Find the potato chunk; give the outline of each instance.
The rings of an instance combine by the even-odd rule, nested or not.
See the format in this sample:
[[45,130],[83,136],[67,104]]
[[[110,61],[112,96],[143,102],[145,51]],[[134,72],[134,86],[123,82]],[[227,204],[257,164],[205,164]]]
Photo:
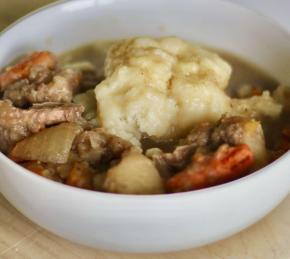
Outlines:
[[163,181],[160,176],[152,161],[143,155],[139,153],[134,151],[124,156],[120,163],[113,167],[108,171],[107,176],[104,183],[104,190],[115,193],[130,194],[157,194],[164,193],[164,185]]
[[62,124],[49,128],[47,128],[29,137],[28,137],[17,143],[9,155],[15,160],[20,161],[31,160],[35,160],[43,162],[58,163],[66,163],[68,159],[72,144],[77,134],[79,134],[82,130],[80,126],[74,123],[62,123]]
[[265,139],[261,123],[255,120],[251,120],[249,121],[244,123],[243,126],[243,135],[241,141],[241,143],[248,145],[253,154],[254,158],[254,166],[256,167],[260,167],[264,165],[267,161],[267,152],[265,143]]

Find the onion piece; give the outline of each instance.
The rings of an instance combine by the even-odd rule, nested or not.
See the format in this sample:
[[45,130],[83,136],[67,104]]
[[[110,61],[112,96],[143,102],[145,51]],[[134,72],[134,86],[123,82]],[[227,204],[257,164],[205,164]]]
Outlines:
[[90,120],[94,119],[98,116],[96,115],[97,109],[97,104],[95,94],[93,90],[89,90],[84,93],[79,94],[75,96],[74,95],[73,102],[79,105],[82,105],[85,109],[83,116],[86,118],[84,119]]
[[82,130],[80,126],[74,123],[63,123],[56,126],[49,128],[47,128],[29,137],[24,139],[16,144],[12,150],[10,156],[13,160],[18,161],[29,161],[33,160],[38,161],[49,163],[57,163],[62,164],[67,162],[68,160],[72,144],[75,138]]

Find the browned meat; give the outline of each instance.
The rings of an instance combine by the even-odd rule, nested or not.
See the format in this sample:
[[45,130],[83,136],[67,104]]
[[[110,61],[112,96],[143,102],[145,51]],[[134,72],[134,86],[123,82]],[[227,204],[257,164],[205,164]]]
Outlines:
[[59,70],[57,67],[57,59],[52,53],[44,51],[42,52],[36,52],[28,56],[21,60],[15,65],[7,69],[0,76],[0,90],[4,93],[2,98],[11,100],[16,107],[24,107],[34,103],[51,102],[55,102],[66,103],[71,102],[73,95],[81,84],[81,72],[77,70],[68,68]]
[[227,144],[234,146],[241,144],[246,144],[250,147],[260,167],[262,166],[266,159],[265,155],[266,151],[265,146],[265,142],[262,129],[260,123],[252,119],[243,117],[233,117],[227,117],[221,118],[221,120],[214,124],[206,123],[202,123],[194,127],[187,137],[179,142],[179,144],[172,153],[165,153],[160,150],[156,152],[147,152],[147,154],[154,162],[161,175],[165,177],[168,177],[178,170],[183,169],[189,162],[191,156],[195,153],[197,149],[202,149],[207,152],[213,150],[214,150],[223,144]]
[[0,90],[3,91],[10,85],[17,81],[24,79],[28,79],[36,82],[40,80],[42,81],[50,75],[50,71],[55,69],[57,61],[55,56],[51,53],[46,51],[41,52],[35,52],[19,61],[16,65],[8,68],[0,74]]
[[180,141],[178,146],[170,153],[165,153],[160,150],[156,150],[152,149],[147,152],[147,156],[149,156],[154,162],[161,175],[166,178],[171,176],[172,173],[176,170],[184,168],[189,161],[191,156],[195,152],[197,148],[207,146],[210,140],[211,132],[214,126],[213,124],[207,123],[201,123],[192,129],[188,136]]
[[244,128],[244,124],[252,120],[246,117],[234,116],[231,117],[223,117],[215,124],[206,123],[202,123],[193,128],[193,129],[185,139],[181,140],[180,144],[193,144],[196,146],[205,146],[209,144],[216,146],[218,146],[223,143],[227,143],[231,145],[236,145],[242,143],[243,135],[245,130]]
[[107,133],[104,129],[100,128],[96,128],[96,129],[85,131],[78,136],[75,140],[74,145],[74,150],[77,154],[77,155],[81,160],[88,161],[91,165],[95,165],[101,163],[99,162],[105,163],[111,160],[120,158],[123,152],[129,149],[132,145],[128,142],[116,136]]
[[215,127],[211,135],[211,140],[214,145],[219,145],[223,143],[227,143],[231,145],[235,145],[240,144],[242,143],[243,135],[245,130],[243,126],[243,125],[249,121],[250,121],[250,119],[243,117],[233,116],[235,117],[225,117],[220,120]]
[[71,102],[73,95],[78,87],[81,79],[81,75],[78,71],[70,69],[65,69],[58,72],[54,75],[49,83],[42,82],[38,84],[34,83],[30,83],[29,79],[24,79],[16,82],[8,87],[7,88],[4,93],[4,99],[8,99],[12,101],[15,106],[22,107],[29,104],[35,103],[50,102],[55,102],[66,103]]
[[159,149],[152,149],[147,151],[146,155],[153,160],[156,167],[160,173],[162,177],[166,178],[170,177],[174,170],[175,169],[180,169],[182,168],[188,163],[191,156],[195,151],[197,146],[193,145],[184,145],[182,146],[177,146],[173,152],[169,153],[164,153]]
[[45,106],[44,104],[37,107],[33,107],[27,110],[23,110],[15,107],[12,105],[11,101],[7,100],[2,100],[0,103],[0,150],[3,152],[7,152],[15,143],[28,136],[39,131],[47,126],[63,122],[73,122],[77,121],[81,118],[81,114],[84,110],[82,106],[74,105],[59,105],[55,106],[49,105]]
[[195,126],[191,131],[186,138],[181,140],[180,143],[181,145],[185,145],[192,144],[195,146],[203,146],[207,145],[210,139],[210,135],[213,128],[213,124],[206,122]]

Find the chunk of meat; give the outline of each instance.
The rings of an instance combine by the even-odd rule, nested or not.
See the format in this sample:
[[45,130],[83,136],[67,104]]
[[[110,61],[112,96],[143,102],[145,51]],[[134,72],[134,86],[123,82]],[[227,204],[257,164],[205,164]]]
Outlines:
[[30,135],[39,131],[47,126],[57,124],[63,122],[75,122],[79,120],[83,111],[84,110],[82,106],[74,105],[71,104],[54,106],[50,105],[47,106],[43,105],[26,110],[24,110],[17,108],[12,105],[11,101],[7,100],[2,100],[0,103],[0,150],[3,152],[7,152],[17,142],[21,140]]
[[193,143],[197,146],[203,146],[208,145],[215,148],[225,143],[234,146],[241,144],[247,144],[250,148],[254,154],[255,162],[259,162],[261,166],[265,162],[267,154],[265,143],[265,139],[262,127],[260,122],[254,119],[246,117],[238,116],[232,116],[230,117],[222,117],[217,123],[213,124],[204,123],[195,127],[182,143],[189,144]]
[[12,101],[15,106],[22,107],[31,104],[35,103],[50,102],[54,102],[67,103],[72,101],[73,95],[77,89],[80,84],[81,78],[81,73],[76,70],[69,69],[65,69],[57,72],[52,78],[49,83],[43,82],[38,83],[40,84],[32,83],[27,79],[24,79],[16,82],[8,87],[7,88],[4,93],[4,99],[8,99]]
[[212,123],[204,122],[206,123],[201,123],[195,126],[186,137],[185,139],[181,139],[180,142],[181,145],[188,145],[188,144],[192,145],[192,144],[198,147],[199,146],[204,146],[208,144],[210,140],[210,136],[214,126],[214,124]]
[[15,65],[9,68],[0,75],[0,91],[4,92],[3,98],[11,100],[15,106],[22,107],[35,103],[50,102],[56,102],[67,103],[72,101],[73,95],[80,86],[82,74],[79,70],[69,68],[57,69],[57,59],[52,53],[45,51],[40,52],[36,52],[28,56],[21,60]]
[[180,140],[178,146],[171,152],[165,153],[161,150],[155,148],[147,150],[146,155],[151,158],[154,162],[161,175],[166,178],[170,176],[175,169],[180,169],[184,168],[187,163],[188,163],[191,156],[196,150],[197,148],[206,146],[209,142],[210,138],[210,134],[214,125],[210,123],[202,123],[195,126],[186,138]]
[[241,143],[242,141],[243,136],[244,132],[243,124],[248,122],[249,120],[248,118],[236,116],[232,116],[234,117],[224,117],[217,123],[212,132],[211,136],[211,140],[214,145],[219,145],[222,143],[227,143],[231,145],[236,145]]
[[190,160],[190,156],[194,153],[196,149],[196,145],[185,145],[183,146],[177,146],[173,152],[169,153],[163,153],[162,150],[154,148],[152,149],[147,150],[146,155],[153,160],[153,161],[155,165],[162,177],[167,178],[169,178],[172,174],[174,170],[184,168],[189,161]]
[[57,63],[56,58],[51,52],[45,51],[35,52],[19,61],[16,65],[8,68],[0,74],[0,90],[3,91],[11,84],[19,80],[27,78],[34,80],[38,78],[40,74],[44,75],[49,71],[55,69]]
[[222,144],[228,144],[234,146],[242,144],[248,145],[254,155],[255,161],[255,167],[260,167],[264,165],[267,160],[267,153],[263,131],[261,124],[256,120],[244,117],[232,116],[234,117],[224,117],[216,123],[202,123],[195,126],[186,138],[182,139],[177,147],[170,153],[165,153],[161,150],[153,152],[149,149],[148,155],[154,162],[162,176],[167,177],[171,175],[174,171],[183,169],[189,162],[191,156],[198,149],[204,149],[208,150],[216,148]]
[[166,187],[169,192],[178,192],[194,190],[208,187],[234,180],[247,174],[247,171],[253,163],[253,155],[248,146],[243,144],[235,147],[231,147],[225,144],[219,147],[219,149],[213,154],[206,155],[199,153],[194,155],[189,166],[168,180],[166,184]]
[[198,146],[202,146],[211,145],[216,147],[224,143],[231,145],[245,144],[246,139],[245,136],[249,134],[259,133],[254,131],[250,131],[252,126],[260,127],[262,129],[259,122],[253,119],[247,117],[237,116],[233,116],[229,117],[223,116],[218,122],[214,123],[202,123],[194,127],[185,139],[181,140],[180,143],[184,145],[193,144],[198,147]]
[[132,147],[132,146],[129,142],[111,134],[107,133],[104,129],[100,128],[96,128],[96,129],[85,131],[78,136],[75,140],[74,145],[74,151],[76,152],[80,159],[88,162],[93,165],[99,164],[100,162],[105,163],[114,159],[119,159],[123,153],[125,151]]

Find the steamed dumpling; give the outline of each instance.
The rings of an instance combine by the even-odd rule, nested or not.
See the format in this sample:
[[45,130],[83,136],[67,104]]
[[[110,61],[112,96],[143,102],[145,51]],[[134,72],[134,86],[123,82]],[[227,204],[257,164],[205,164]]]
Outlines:
[[102,125],[110,132],[130,141],[136,145],[140,144],[140,139],[143,134],[161,139],[176,138],[188,131],[194,124],[203,121],[213,121],[218,119],[230,108],[230,99],[224,92],[231,74],[231,66],[217,55],[213,53],[174,37],[155,39],[142,37],[122,41],[113,45],[107,56],[105,64],[105,73],[106,79],[96,87],[95,92],[98,105],[98,115]]

